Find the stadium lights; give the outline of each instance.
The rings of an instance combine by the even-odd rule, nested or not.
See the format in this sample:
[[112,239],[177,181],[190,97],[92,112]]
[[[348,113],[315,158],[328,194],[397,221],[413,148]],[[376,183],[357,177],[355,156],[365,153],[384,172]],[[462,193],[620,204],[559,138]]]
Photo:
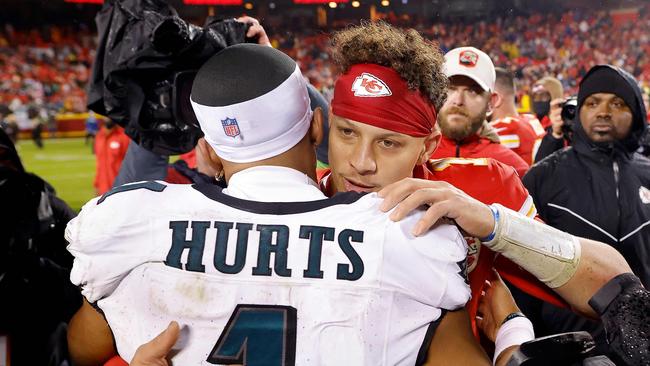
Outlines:
[[245,9],[250,10],[254,9],[253,8],[253,4],[249,2],[248,2],[244,4]]
[[184,5],[206,5],[211,6],[216,5],[220,6],[225,5],[242,5],[244,1],[240,0],[183,0]]
[[382,0],[381,3],[382,6],[386,7],[390,5],[390,1],[386,0]]
[[328,6],[333,9],[337,7],[337,3],[333,1],[332,1],[328,3]]
[[352,4],[351,2],[352,7],[357,8],[360,6],[360,2],[358,1],[352,1]]

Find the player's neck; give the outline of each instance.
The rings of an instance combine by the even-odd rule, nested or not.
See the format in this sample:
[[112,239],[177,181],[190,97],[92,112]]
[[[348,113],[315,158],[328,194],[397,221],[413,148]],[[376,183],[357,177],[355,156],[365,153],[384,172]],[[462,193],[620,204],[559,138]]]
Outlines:
[[502,106],[499,108],[494,110],[492,117],[492,121],[494,121],[510,117],[515,117],[519,116],[519,114],[516,108],[517,107],[513,105],[511,106]]
[[232,175],[243,170],[258,166],[276,166],[290,168],[298,171],[309,176],[312,180],[317,181],[316,170],[316,157],[313,145],[305,143],[305,139],[295,146],[282,154],[263,160],[247,163],[242,163],[222,162],[227,183]]

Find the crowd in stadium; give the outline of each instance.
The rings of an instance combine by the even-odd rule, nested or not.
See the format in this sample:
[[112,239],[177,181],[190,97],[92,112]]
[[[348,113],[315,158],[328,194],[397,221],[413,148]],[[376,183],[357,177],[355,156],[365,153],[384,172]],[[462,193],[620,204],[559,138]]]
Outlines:
[[[438,42],[443,52],[461,45],[473,45],[487,51],[497,66],[505,67],[512,71],[517,78],[520,95],[530,92],[530,88],[535,81],[547,75],[558,77],[569,96],[577,92],[577,83],[591,66],[608,62],[623,68],[637,77],[644,87],[650,87],[650,19],[647,15],[650,7],[646,7],[640,11],[638,21],[616,24],[607,12],[576,12],[536,14],[528,16],[503,16],[480,22],[448,22],[431,24],[400,22],[400,25],[413,27],[430,39]],[[298,60],[304,73],[315,86],[325,91],[333,86],[333,80],[327,56],[328,37],[324,35],[303,36],[299,34],[288,36],[279,34],[275,44]]]
[[[562,83],[567,95],[575,94],[577,83],[590,67],[607,61],[632,73],[644,87],[650,87],[650,18],[647,16],[650,6],[640,9],[638,21],[616,24],[607,12],[576,12],[537,14],[526,16],[502,16],[488,21],[470,22],[449,21],[431,24],[400,20],[400,26],[414,27],[429,39],[437,41],[443,51],[469,43],[487,51],[496,64],[514,71],[520,96],[529,92],[534,81],[549,75],[557,77]],[[0,105],[11,106],[12,111],[21,105],[36,105],[59,111],[83,111],[85,87],[94,56],[95,36],[89,27],[54,26],[28,30],[16,30],[7,24],[0,32]],[[273,45],[297,60],[304,74],[315,87],[330,98],[335,76],[331,70],[327,46],[329,39],[326,33],[301,32],[289,32],[279,29],[270,35]]]
[[[600,11],[501,16],[476,23],[456,20],[430,24],[388,14],[380,21],[327,29],[327,33],[268,30],[250,16],[222,21],[181,51],[161,51],[159,40],[188,41],[180,20],[160,17],[146,3],[107,3],[97,21],[101,42],[89,27],[79,25],[18,30],[7,24],[0,32],[0,199],[9,209],[0,210],[0,298],[0,339],[0,365],[17,364],[132,366],[180,364],[304,365],[311,364],[412,364],[525,365],[530,363],[585,366],[646,365],[650,362],[650,253],[650,124],[647,93],[650,86],[650,5],[639,8],[632,23]],[[97,159],[96,194],[78,213],[71,209],[46,180],[29,171],[15,142],[15,129],[32,129],[35,142],[42,149],[41,128],[53,121],[53,113],[84,112],[87,138]],[[108,49],[135,56],[127,66],[107,61]],[[517,105],[525,96],[533,114],[521,112]],[[93,62],[101,66],[103,78],[91,73]],[[162,3],[155,11],[170,11],[171,5]],[[123,38],[125,29],[140,31]]]

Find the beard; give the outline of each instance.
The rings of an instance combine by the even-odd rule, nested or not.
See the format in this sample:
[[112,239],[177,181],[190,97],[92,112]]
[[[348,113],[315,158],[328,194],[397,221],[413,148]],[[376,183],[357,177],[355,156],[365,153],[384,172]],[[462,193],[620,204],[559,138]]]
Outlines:
[[[466,109],[453,106],[445,110],[441,111],[439,118],[439,124],[442,134],[448,138],[457,141],[461,141],[472,135],[476,134],[483,124],[486,117],[488,107],[487,105],[478,113],[474,114],[470,114]],[[448,118],[450,114],[458,114],[463,116],[467,120],[463,123],[451,123]]]

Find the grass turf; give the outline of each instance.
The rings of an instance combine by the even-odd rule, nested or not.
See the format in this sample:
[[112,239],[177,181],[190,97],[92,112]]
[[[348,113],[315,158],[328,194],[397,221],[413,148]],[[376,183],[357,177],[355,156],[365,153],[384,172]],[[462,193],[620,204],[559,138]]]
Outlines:
[[57,190],[57,196],[64,200],[73,209],[78,212],[83,204],[95,196],[95,191],[93,184],[95,173],[95,157],[91,152],[91,147],[84,144],[84,138],[67,138],[63,139],[44,139],[44,148],[39,150],[31,140],[18,140],[17,149],[26,170],[39,176],[51,184]]

